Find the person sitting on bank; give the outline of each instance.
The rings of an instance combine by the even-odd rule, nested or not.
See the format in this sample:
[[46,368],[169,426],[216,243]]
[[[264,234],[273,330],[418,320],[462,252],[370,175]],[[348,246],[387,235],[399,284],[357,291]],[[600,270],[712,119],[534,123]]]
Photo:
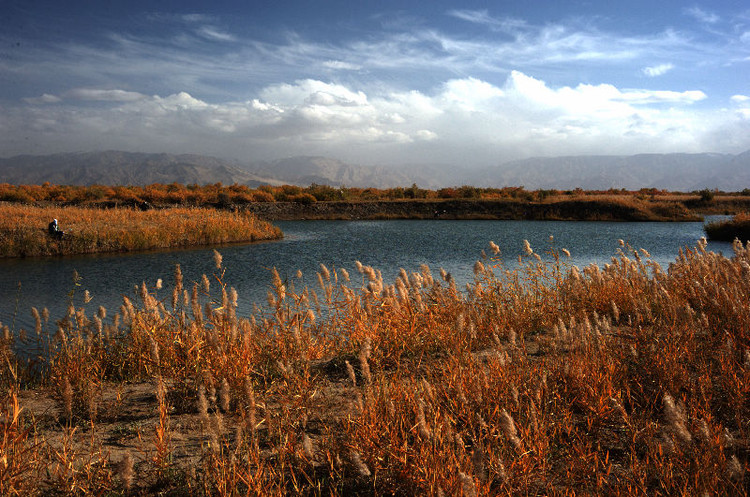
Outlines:
[[65,233],[61,230],[59,228],[57,219],[53,219],[53,220],[48,226],[48,231],[49,235],[57,239],[62,239],[64,234]]

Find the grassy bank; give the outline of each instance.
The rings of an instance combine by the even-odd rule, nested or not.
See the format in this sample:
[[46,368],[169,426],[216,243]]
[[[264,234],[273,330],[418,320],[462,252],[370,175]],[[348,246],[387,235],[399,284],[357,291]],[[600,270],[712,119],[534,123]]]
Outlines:
[[[139,250],[172,248],[233,242],[244,242],[280,238],[280,230],[248,213],[238,213],[206,208],[183,208],[159,209],[144,211],[128,208],[97,209],[77,207],[41,207],[18,204],[0,204],[0,257],[16,257],[50,255],[64,255],[103,252],[122,252]],[[60,241],[48,234],[47,225],[54,218],[58,219],[60,228],[66,233]]]
[[[73,294],[67,316],[54,323],[45,311],[34,311],[37,329],[16,333],[4,328],[0,377],[3,388],[0,457],[0,494],[76,493],[202,495],[575,495],[747,495],[750,431],[750,248],[737,245],[732,259],[706,251],[703,244],[683,252],[666,273],[646,253],[625,247],[604,268],[567,266],[567,249],[550,250],[543,261],[527,244],[520,269],[509,271],[495,255],[476,262],[474,283],[460,293],[447,273],[432,274],[426,266],[387,284],[377,270],[357,263],[351,272],[327,267],[284,283],[274,271],[266,310],[248,319],[237,318],[238,296],[223,278],[224,268],[217,252],[215,274],[188,285],[177,268],[171,288],[141,288],[138,296],[125,301],[117,314],[92,308]],[[39,359],[25,360],[12,352],[22,342],[26,349],[39,348]],[[43,338],[48,331],[56,335],[50,344]]]
[[708,236],[711,240],[732,241],[736,238],[742,241],[746,241],[750,240],[750,213],[742,213],[734,216],[731,220],[710,223],[704,228]]

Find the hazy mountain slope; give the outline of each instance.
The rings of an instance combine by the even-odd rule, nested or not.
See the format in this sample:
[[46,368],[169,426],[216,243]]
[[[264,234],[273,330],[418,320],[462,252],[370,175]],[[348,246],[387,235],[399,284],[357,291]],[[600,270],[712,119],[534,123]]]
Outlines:
[[247,170],[257,175],[277,178],[290,183],[306,186],[312,183],[327,184],[338,186],[386,188],[400,186],[410,186],[413,182],[423,187],[435,188],[450,183],[445,181],[447,167],[441,170],[435,166],[413,165],[395,167],[383,166],[365,166],[348,164],[336,159],[311,156],[299,156],[248,165]]
[[732,157],[730,160],[717,169],[709,179],[710,184],[715,184],[720,190],[729,191],[737,191],[746,188],[750,188],[750,150]]
[[735,158],[735,156],[718,154],[641,154],[629,156],[576,156],[532,158],[514,161],[483,170],[474,182],[497,186],[522,185],[529,189],[572,189],[578,187],[590,189],[627,188],[625,189],[656,188],[685,191],[708,187],[719,187],[717,173]]
[[529,189],[561,189],[656,188],[677,191],[690,191],[707,188],[735,191],[750,187],[750,151],[738,155],[720,154],[643,154],[628,156],[578,156],[535,158],[513,161],[489,168],[469,170],[449,165],[409,164],[398,166],[360,166],[325,157],[304,156],[247,164],[198,155],[152,154],[109,151],[38,156],[18,156],[0,160],[0,182],[19,184],[39,184],[47,181],[60,184],[129,184],[140,185],[154,183],[206,184],[220,182],[227,185],[235,183],[256,186],[263,184],[293,184],[304,186],[314,183],[338,186],[387,188],[415,184],[421,187],[435,189],[448,186],[472,185],[486,187],[523,186]]
[[677,191],[690,191],[706,188],[717,188],[729,191],[750,187],[750,151],[736,156],[725,154],[641,154],[629,156],[575,156],[523,159],[483,169],[465,169],[449,166],[427,165],[404,165],[397,167],[375,166],[356,166],[333,159],[321,157],[296,157],[249,165],[247,169],[257,175],[277,178],[287,182],[305,186],[313,182],[323,184],[385,188],[397,186],[408,186],[414,183],[427,188],[439,188],[449,186],[471,185],[487,187],[524,186],[528,189],[573,189],[579,187],[586,189],[624,188],[634,190],[642,188],[656,188]]
[[197,155],[150,154],[114,151],[100,152],[72,153],[39,156],[18,156],[0,160],[0,181],[15,184],[38,184],[48,181],[52,183],[85,185],[96,184],[119,185],[142,185],[156,183],[206,184],[220,182],[224,184],[240,183],[256,186],[261,184],[276,183],[271,179],[260,178],[230,162],[215,158]]

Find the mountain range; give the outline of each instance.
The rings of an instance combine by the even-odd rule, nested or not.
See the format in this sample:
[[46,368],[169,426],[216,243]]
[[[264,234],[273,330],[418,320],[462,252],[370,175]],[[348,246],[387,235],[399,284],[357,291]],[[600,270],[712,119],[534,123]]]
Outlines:
[[263,178],[255,176],[235,163],[221,159],[199,155],[178,155],[162,153],[151,154],[116,151],[65,153],[46,155],[23,155],[0,159],[0,182],[15,184],[40,184],[46,182],[57,184],[84,185],[98,184],[107,185],[143,185],[157,183],[205,184],[220,182],[224,184],[236,183],[257,186],[264,184],[279,184],[271,178]]
[[750,150],[737,155],[708,153],[694,154],[673,153],[669,154],[642,154],[626,156],[574,156],[533,158],[508,162],[498,167],[486,168],[475,181],[482,184],[522,185],[530,189],[570,189],[578,187],[585,189],[595,189],[624,188],[630,190],[645,188],[655,188],[676,191],[692,191],[707,188],[733,192],[750,187]]
[[200,155],[112,151],[67,153],[47,155],[23,155],[0,159],[0,182],[14,184],[38,184],[45,183],[84,185],[98,184],[117,185],[143,185],[153,183],[205,184],[221,182],[226,185],[237,183],[251,186],[289,184],[307,186],[313,183],[337,186],[386,188],[416,184],[431,189],[452,186],[470,185],[484,187],[523,186],[528,189],[623,189],[655,188],[676,191],[691,191],[707,188],[734,192],[750,187],[750,150],[740,154],[642,154],[626,156],[583,156],[541,157],[512,161],[486,168],[463,168],[452,165],[428,164],[409,164],[397,166],[369,166],[350,164],[333,158],[301,156],[269,161],[241,162]]

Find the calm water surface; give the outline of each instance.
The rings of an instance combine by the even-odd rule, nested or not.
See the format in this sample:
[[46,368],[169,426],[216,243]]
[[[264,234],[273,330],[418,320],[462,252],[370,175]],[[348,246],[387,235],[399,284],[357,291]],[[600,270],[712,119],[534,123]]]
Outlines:
[[[435,274],[441,267],[453,274],[460,286],[473,279],[472,266],[491,240],[497,243],[507,264],[511,265],[522,251],[525,238],[539,254],[550,247],[550,235],[554,235],[554,247],[570,249],[573,264],[584,266],[591,263],[607,263],[619,247],[618,239],[623,239],[635,248],[644,248],[665,268],[677,257],[680,247],[692,247],[703,234],[703,223],[624,223],[537,221],[309,221],[277,222],[286,235],[281,241],[219,247],[226,270],[224,280],[239,291],[239,314],[250,315],[254,302],[264,304],[272,267],[276,267],[283,279],[292,279],[298,269],[303,271],[305,284],[314,285],[320,262],[331,268],[344,268],[354,275],[355,260],[380,269],[387,283],[393,282],[400,268],[416,272],[421,264],[428,264]],[[158,278],[164,279],[164,288],[158,295],[168,299],[175,264],[181,265],[187,288],[190,281],[199,281],[202,274],[215,273],[212,248],[134,254],[0,260],[0,322],[16,328],[34,329],[30,307],[49,308],[53,321],[64,314],[71,291],[75,290],[74,301],[77,306],[82,305],[83,290],[89,290],[93,300],[87,305],[89,316],[102,304],[112,316],[122,303],[122,296],[134,296],[134,286],[144,282],[152,288]],[[708,249],[731,255],[731,243],[711,242]],[[75,270],[81,277],[80,286],[74,286],[72,275]]]

